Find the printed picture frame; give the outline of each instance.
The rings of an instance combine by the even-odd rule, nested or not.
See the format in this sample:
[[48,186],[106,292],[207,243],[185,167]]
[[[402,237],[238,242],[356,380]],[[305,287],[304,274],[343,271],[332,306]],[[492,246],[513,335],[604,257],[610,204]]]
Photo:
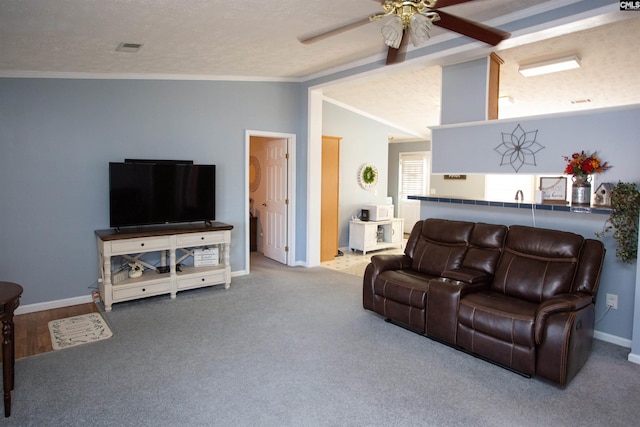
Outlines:
[[539,188],[542,193],[542,204],[567,204],[567,178],[563,176],[557,177],[540,177],[540,184]]

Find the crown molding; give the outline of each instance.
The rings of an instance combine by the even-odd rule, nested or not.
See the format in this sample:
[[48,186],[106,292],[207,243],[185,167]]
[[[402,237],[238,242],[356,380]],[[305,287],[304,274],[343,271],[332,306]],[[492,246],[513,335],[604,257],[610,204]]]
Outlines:
[[77,79],[116,80],[166,80],[189,81],[232,81],[255,82],[298,83],[302,81],[301,79],[293,78],[270,77],[258,76],[211,75],[179,74],[141,73],[102,73],[80,72],[41,71],[19,70],[0,70],[0,78],[22,78]]

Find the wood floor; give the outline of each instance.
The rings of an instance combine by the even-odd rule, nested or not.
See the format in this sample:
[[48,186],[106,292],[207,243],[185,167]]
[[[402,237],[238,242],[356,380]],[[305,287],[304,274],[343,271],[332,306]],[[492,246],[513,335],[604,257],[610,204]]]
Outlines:
[[48,325],[49,321],[100,311],[94,302],[84,304],[42,311],[18,315],[14,316],[15,350],[15,357],[17,359],[42,353],[53,351]]

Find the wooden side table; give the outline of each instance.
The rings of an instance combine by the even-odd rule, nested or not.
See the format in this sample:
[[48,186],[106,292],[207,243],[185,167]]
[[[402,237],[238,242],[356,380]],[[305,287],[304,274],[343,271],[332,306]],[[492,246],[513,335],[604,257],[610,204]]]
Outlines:
[[11,413],[11,391],[14,387],[15,357],[14,328],[14,324],[13,317],[15,309],[19,306],[19,299],[23,292],[23,288],[18,284],[10,282],[0,282],[0,320],[2,323],[2,334],[3,338],[2,345],[3,376],[4,394],[4,403],[5,417],[9,417]]

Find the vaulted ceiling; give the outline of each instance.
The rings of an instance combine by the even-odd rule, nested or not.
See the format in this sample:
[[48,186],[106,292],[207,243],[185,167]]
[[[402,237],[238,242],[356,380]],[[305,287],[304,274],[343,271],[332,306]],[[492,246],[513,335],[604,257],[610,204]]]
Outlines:
[[[76,77],[220,79],[228,78],[285,81],[304,81],[354,64],[384,59],[386,52],[380,33],[382,22],[374,22],[311,45],[302,45],[298,39],[380,12],[380,2],[373,0],[263,0],[256,2],[204,0],[1,0],[0,5],[0,77]],[[640,26],[640,14],[617,11],[618,3],[612,1],[599,20],[576,17],[575,23],[563,22],[558,32],[541,31],[538,37],[516,35],[493,50],[504,60],[501,75],[501,94],[514,98],[513,107],[501,109],[501,118],[576,109],[640,103],[640,85],[632,79],[640,64],[634,45]],[[406,131],[397,133],[398,138],[429,138],[428,126],[439,124],[440,68],[434,61],[423,62],[418,58],[390,67],[380,72],[327,87],[324,92],[327,97],[371,116],[380,118]],[[447,12],[498,27],[509,19],[569,6],[577,0],[476,0],[446,8]],[[539,58],[576,53],[582,61],[581,69],[528,79],[518,75],[518,64]],[[437,27],[432,33],[432,41],[463,37]],[[143,44],[138,53],[118,52],[115,48],[122,42]],[[590,103],[571,104],[578,99],[591,99]],[[452,58],[443,54],[443,63]]]

